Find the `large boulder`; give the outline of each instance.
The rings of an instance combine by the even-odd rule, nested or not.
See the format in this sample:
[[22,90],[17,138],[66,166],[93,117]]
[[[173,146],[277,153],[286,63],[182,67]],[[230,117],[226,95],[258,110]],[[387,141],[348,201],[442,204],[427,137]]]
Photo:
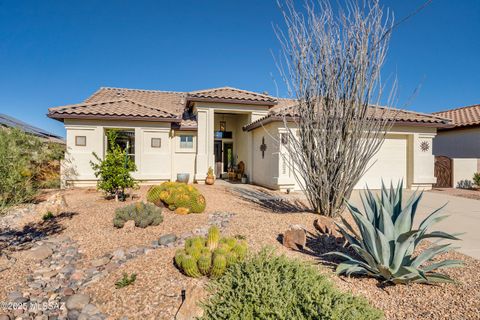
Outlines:
[[319,216],[319,218],[315,219],[314,222],[314,226],[320,233],[338,238],[342,237],[341,233],[338,230],[338,228],[335,223],[335,220],[331,218],[323,216]]
[[57,215],[61,213],[66,211],[68,209],[68,205],[63,194],[59,193],[56,193],[51,196],[44,202],[40,204],[38,209],[37,210],[39,213],[44,214],[50,212],[55,215]]
[[287,247],[288,248],[295,250],[303,250],[306,244],[306,232],[304,227],[299,225],[291,225],[288,230],[286,230],[283,234],[283,245]]
[[176,317],[176,320],[191,320],[199,318],[203,316],[203,309],[199,305],[200,303],[207,295],[206,291],[200,286],[194,286],[194,287],[187,289],[186,292],[185,300],[181,306]]

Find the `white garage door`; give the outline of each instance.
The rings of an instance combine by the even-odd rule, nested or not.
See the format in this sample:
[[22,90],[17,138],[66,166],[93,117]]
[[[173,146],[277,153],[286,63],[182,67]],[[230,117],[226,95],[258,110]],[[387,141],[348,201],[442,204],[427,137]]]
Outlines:
[[355,188],[356,189],[364,189],[366,184],[367,184],[370,189],[380,189],[382,180],[389,185],[391,180],[395,186],[402,178],[404,182],[404,187],[406,187],[407,180],[407,141],[406,136],[398,135],[388,135],[381,148],[377,154],[373,158],[370,163],[373,164],[359,181]]

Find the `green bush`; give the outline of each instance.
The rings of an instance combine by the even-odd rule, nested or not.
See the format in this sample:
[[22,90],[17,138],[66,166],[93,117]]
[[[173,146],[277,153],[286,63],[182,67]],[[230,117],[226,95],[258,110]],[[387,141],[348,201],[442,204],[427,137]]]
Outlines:
[[480,187],[480,172],[476,172],[475,174],[474,172],[473,180],[474,184],[478,187]]
[[[63,157],[64,149],[62,145],[43,141],[36,137],[26,133],[18,129],[13,129],[0,127],[0,213],[4,212],[9,206],[33,200],[39,188],[58,184],[59,178],[59,160]],[[57,181],[55,183],[49,180]]]
[[136,164],[128,157],[126,149],[124,150],[115,142],[118,134],[115,130],[109,130],[107,133],[109,148],[103,161],[96,153],[92,153],[97,160],[97,164],[91,161],[90,163],[96,177],[99,177],[97,188],[104,191],[108,196],[115,196],[116,199],[125,200],[125,189],[135,187],[138,185],[129,173],[136,170]]
[[[448,276],[437,272],[440,268],[460,266],[463,262],[455,260],[431,261],[435,257],[452,249],[451,244],[437,244],[438,240],[460,240],[453,235],[439,231],[428,231],[434,224],[446,218],[441,212],[445,205],[430,214],[414,228],[414,220],[423,192],[419,193],[415,192],[409,199],[403,202],[403,184],[401,181],[395,189],[392,185],[388,190],[382,182],[381,196],[376,196],[368,189],[361,195],[364,208],[363,212],[351,204],[346,203],[355,224],[356,228],[352,227],[346,220],[342,218],[343,226],[340,226],[340,231],[347,240],[350,247],[356,252],[357,256],[352,256],[339,252],[329,253],[347,260],[337,266],[337,274],[347,274],[371,275],[383,282],[392,284],[415,282],[420,283],[453,282]],[[417,254],[419,245],[425,238],[433,242],[428,248]]]
[[158,225],[163,221],[162,210],[159,208],[151,204],[146,204],[142,202],[136,202],[138,203],[131,204],[121,208],[116,209],[115,213],[115,217],[113,221],[114,226],[118,228],[122,228],[127,220],[132,220],[135,222],[135,226],[145,228],[150,225],[154,226]]
[[221,238],[220,231],[216,226],[212,226],[209,230],[206,238],[200,237],[192,237],[187,239],[185,243],[185,248],[177,250],[174,259],[176,266],[186,275],[192,277],[208,276],[213,278],[217,278],[223,275],[227,268],[244,259],[247,252],[247,245],[245,241],[235,239],[229,237]]
[[45,221],[53,219],[54,217],[53,213],[50,211],[49,211],[42,216],[42,220]]
[[185,208],[189,210],[177,210],[176,213],[200,213],[204,211],[206,206],[206,202],[204,197],[194,186],[175,182],[165,182],[160,185],[151,187],[147,193],[147,201],[151,202],[157,205],[164,203],[170,210],[174,211],[179,208]]
[[204,315],[202,319],[316,319],[354,320],[383,319],[382,312],[370,306],[364,298],[354,296],[339,292],[324,275],[320,274],[313,266],[306,263],[281,256],[276,256],[271,250],[263,249],[260,253],[230,267],[222,277],[209,284],[208,289],[212,295],[203,303]]

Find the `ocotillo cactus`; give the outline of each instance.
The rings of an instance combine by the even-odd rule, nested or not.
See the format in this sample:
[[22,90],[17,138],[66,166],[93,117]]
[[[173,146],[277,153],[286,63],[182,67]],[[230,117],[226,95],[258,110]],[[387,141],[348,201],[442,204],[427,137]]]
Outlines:
[[220,237],[220,232],[217,226],[211,226],[208,232],[207,241],[207,247],[211,250],[215,250],[219,243]]
[[182,268],[185,274],[191,277],[200,277],[201,275],[198,269],[197,264],[197,260],[193,257],[189,255],[185,255],[183,259],[182,264]]
[[224,255],[216,254],[218,255],[214,255],[213,261],[213,265],[210,273],[213,278],[218,277],[222,275],[225,271],[227,264],[227,263],[226,259]]

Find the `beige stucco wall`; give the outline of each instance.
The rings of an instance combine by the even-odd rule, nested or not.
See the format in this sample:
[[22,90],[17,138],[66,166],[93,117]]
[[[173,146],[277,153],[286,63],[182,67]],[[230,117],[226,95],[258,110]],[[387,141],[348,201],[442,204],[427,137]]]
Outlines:
[[452,180],[453,188],[457,186],[459,181],[463,180],[467,180],[472,181],[474,173],[479,172],[479,166],[480,160],[476,158],[452,158]]
[[[175,172],[172,168],[175,162],[175,170],[179,170],[193,173],[190,164],[194,162],[195,151],[193,154],[177,156],[175,145],[178,141],[178,135],[172,136],[169,123],[157,122],[127,121],[85,120],[75,120],[65,119],[67,152],[62,165],[62,177],[67,185],[73,185],[86,186],[95,185],[97,180],[91,167],[90,161],[96,161],[92,153],[95,152],[100,158],[104,157],[106,145],[105,128],[135,129],[135,162],[138,170],[131,174],[135,179],[145,182],[167,181],[173,178]],[[86,136],[86,146],[75,146],[75,136]],[[151,138],[161,138],[161,148],[151,148]]]
[[[434,157],[432,153],[432,140],[436,133],[436,128],[414,126],[394,126],[390,131],[384,144],[380,150],[370,161],[371,166],[355,187],[362,190],[367,182],[369,188],[376,189],[380,187],[382,178],[386,182],[404,180],[404,186],[410,188],[430,189],[432,184],[436,182],[434,175]],[[261,185],[271,186],[275,189],[291,189],[300,190],[300,185],[296,179],[286,154],[281,146],[283,156],[278,156],[278,149],[280,133],[285,130],[283,122],[274,122],[253,130],[254,135],[254,171],[253,181]],[[259,142],[264,135],[267,145],[272,144],[273,155],[269,155],[269,168],[263,168],[259,156]],[[428,150],[422,151],[421,146],[422,142],[428,143]]]
[[[249,178],[251,183],[275,189],[279,188],[277,182],[279,172],[278,135],[278,123],[270,123],[259,129],[251,131],[253,140],[252,149],[253,156],[252,170],[251,176]],[[266,146],[266,150],[263,158],[261,150],[262,140]]]
[[439,131],[433,142],[433,154],[439,156],[446,156],[452,158],[480,158],[480,127],[475,128],[450,130],[444,131]]

